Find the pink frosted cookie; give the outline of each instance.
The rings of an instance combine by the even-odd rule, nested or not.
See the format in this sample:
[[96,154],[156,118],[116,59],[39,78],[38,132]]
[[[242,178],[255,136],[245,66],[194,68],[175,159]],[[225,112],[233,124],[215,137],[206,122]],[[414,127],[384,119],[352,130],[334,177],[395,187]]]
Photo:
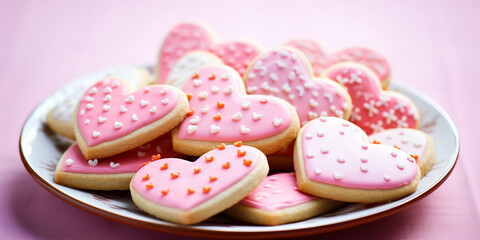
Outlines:
[[266,176],[269,170],[265,155],[257,149],[249,146],[242,146],[239,141],[233,145],[220,145],[215,149],[208,152],[194,162],[173,158],[162,159],[151,163],[140,169],[131,181],[130,188],[133,202],[141,209],[148,213],[164,220],[187,225],[198,223],[232,206],[242,199],[260,183]]
[[223,43],[216,43],[212,33],[204,27],[198,24],[192,23],[182,23],[172,29],[166,38],[161,48],[157,65],[157,83],[165,83],[170,72],[176,62],[179,59],[187,53],[194,50],[206,50],[212,52],[217,56],[227,65],[233,68],[242,75],[245,71],[251,61],[257,56],[260,51],[258,47],[251,43],[243,41],[235,41]]
[[325,50],[318,44],[314,41],[305,39],[297,39],[289,42],[284,45],[293,47],[299,50],[304,54],[305,54],[312,67],[314,75],[320,77],[322,72],[325,70],[328,65],[328,56]]
[[182,157],[183,155],[173,152],[170,133],[163,135],[144,145],[128,151],[118,154],[114,156],[101,159],[85,159],[82,154],[76,142],[63,154],[56,168],[54,181],[59,184],[75,188],[95,190],[128,190],[130,181],[134,174],[145,164],[152,161],[152,157],[158,160],[158,158]]
[[346,87],[352,99],[353,107],[350,120],[352,122],[361,128],[368,134],[391,128],[419,128],[420,122],[418,110],[412,101],[402,94],[391,91],[385,91],[381,89],[378,79],[372,71],[363,65],[349,62],[337,64],[327,69],[324,74],[331,79],[336,81]]
[[226,214],[234,218],[244,221],[262,225],[277,225],[304,220],[327,212],[341,205],[341,202],[316,197],[302,193],[297,190],[296,178],[294,173],[279,173],[267,177],[249,194],[241,201],[231,208],[226,210]]
[[391,72],[390,66],[387,60],[384,56],[377,52],[373,50],[367,48],[359,47],[350,47],[330,55],[329,56],[329,62],[328,67],[338,63],[343,62],[354,62],[359,63],[367,67],[373,71],[376,75],[380,81],[383,89],[387,89],[388,85],[389,85]]
[[386,130],[373,134],[369,136],[370,140],[383,144],[396,147],[405,152],[414,158],[419,166],[422,172],[423,177],[432,167],[435,161],[435,149],[433,141],[431,137],[427,134],[419,130],[404,128],[406,129],[390,129]]
[[106,79],[93,85],[86,91],[76,107],[74,119],[74,128],[78,145],[86,159],[102,158],[111,156],[140,146],[160,136],[169,131],[182,121],[188,111],[188,100],[184,93],[177,88],[166,85],[154,85],[132,92],[129,85],[119,80],[113,79]]
[[199,156],[221,143],[230,143],[241,140],[246,145],[257,147],[266,154],[275,152],[294,140],[299,128],[299,119],[292,106],[283,100],[273,97],[258,95],[246,95],[242,79],[231,67],[221,65],[203,67],[192,76],[182,90],[189,96],[191,109],[185,120],[172,133],[174,150],[188,155]]
[[421,178],[421,172],[414,159],[406,153],[390,146],[378,144],[370,144],[367,135],[359,128],[350,122],[339,118],[329,117],[323,117],[311,121],[301,128],[295,143],[294,162],[298,188],[303,192],[317,196],[341,201],[367,203],[390,201],[403,197],[414,192]]
[[346,48],[338,52],[331,54],[327,54],[320,45],[319,45],[314,41],[302,39],[289,41],[286,45],[291,46],[299,50],[306,55],[308,59],[312,64],[315,76],[320,76],[326,68],[341,62],[354,62],[359,63],[368,67],[376,74],[380,81],[383,89],[387,89],[390,79],[391,71],[390,64],[384,56],[378,52],[364,47],[352,47]]

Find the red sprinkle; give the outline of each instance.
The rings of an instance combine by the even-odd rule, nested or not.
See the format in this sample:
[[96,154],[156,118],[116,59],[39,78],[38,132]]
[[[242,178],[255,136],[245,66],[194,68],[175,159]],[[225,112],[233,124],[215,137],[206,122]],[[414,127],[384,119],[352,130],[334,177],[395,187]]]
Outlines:
[[187,116],[192,116],[193,115],[195,111],[193,107],[191,107],[187,113]]
[[188,194],[192,194],[195,193],[195,190],[194,190],[190,188],[187,189]]
[[219,100],[217,102],[217,108],[219,108],[220,109],[225,107],[225,103],[224,103]]
[[209,77],[208,79],[210,80],[214,80],[216,78],[215,74],[212,73]]
[[418,157],[420,156],[411,154],[410,156],[416,160],[414,161],[418,161]]
[[226,162],[225,164],[222,164],[222,167],[225,169],[229,169],[230,167],[230,162]]
[[396,145],[393,146],[393,147],[399,150],[401,150],[401,148]]
[[239,147],[241,147],[243,143],[241,142],[243,141],[236,141],[235,143],[234,141],[234,146]]
[[373,140],[373,142],[371,143],[376,144],[381,144],[381,142],[379,141]]
[[221,119],[222,118],[220,113],[217,113],[217,114],[213,116],[213,119],[217,121],[220,121]]
[[194,73],[192,77],[192,79],[196,79],[199,78],[199,74],[198,73]]
[[145,181],[150,179],[150,175],[147,173],[146,175],[142,177],[142,181]]
[[169,191],[168,187],[167,189],[165,189],[161,191],[162,195],[167,195]]
[[167,170],[168,168],[168,163],[163,163],[165,164],[161,167],[159,168],[162,170]]
[[208,156],[210,157],[205,156],[206,163],[207,162],[212,162],[214,160],[214,156]]
[[246,151],[243,151],[239,149],[238,151],[237,149],[237,155],[238,157],[242,157],[246,155]]
[[192,93],[188,93],[186,95],[189,102],[192,98]]
[[153,189],[154,187],[153,183],[152,182],[148,182],[150,183],[145,184],[145,187],[148,189]]
[[205,194],[210,192],[211,188],[212,187],[203,187],[202,190],[203,188],[203,193],[205,193]]
[[172,172],[171,174],[171,178],[174,179],[178,178],[180,174],[179,172],[175,173]]
[[217,177],[213,176],[210,176],[209,178],[211,182],[213,182],[217,180]]
[[160,154],[155,154],[157,155],[152,155],[152,159],[153,161],[158,160],[162,157],[161,156]]
[[201,169],[200,167],[198,168],[194,168],[194,173],[196,174],[200,173]]
[[225,144],[223,143],[217,146],[218,151],[219,150],[224,150],[225,148]]
[[244,165],[249,167],[250,165],[251,167],[252,161],[252,160],[243,159],[245,160],[243,160]]

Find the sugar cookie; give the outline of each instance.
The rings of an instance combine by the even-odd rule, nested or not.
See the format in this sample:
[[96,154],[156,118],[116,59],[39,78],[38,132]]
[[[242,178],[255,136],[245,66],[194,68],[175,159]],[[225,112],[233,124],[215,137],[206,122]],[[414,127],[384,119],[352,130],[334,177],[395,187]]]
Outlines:
[[416,189],[421,177],[421,172],[414,159],[407,154],[393,147],[385,145],[368,143],[368,137],[362,130],[350,122],[339,118],[329,117],[322,117],[311,121],[301,128],[296,141],[294,152],[294,162],[298,188],[303,192],[317,196],[341,201],[367,203],[391,201],[413,193]]
[[268,172],[268,166],[265,155],[257,149],[237,143],[234,145],[221,145],[200,157],[194,162],[173,158],[162,159],[151,163],[142,168],[136,173],[131,182],[130,188],[133,201],[139,208],[150,214],[167,221],[188,225],[200,222],[230,207],[235,204],[251,192],[266,176]]

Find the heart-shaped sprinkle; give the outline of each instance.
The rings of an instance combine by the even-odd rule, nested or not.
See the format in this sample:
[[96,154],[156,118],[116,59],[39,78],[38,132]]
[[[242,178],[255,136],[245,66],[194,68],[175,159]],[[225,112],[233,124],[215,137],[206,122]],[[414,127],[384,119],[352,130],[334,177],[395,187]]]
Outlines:
[[92,160],[88,160],[88,164],[93,167],[97,166],[98,162],[98,159],[94,159]]

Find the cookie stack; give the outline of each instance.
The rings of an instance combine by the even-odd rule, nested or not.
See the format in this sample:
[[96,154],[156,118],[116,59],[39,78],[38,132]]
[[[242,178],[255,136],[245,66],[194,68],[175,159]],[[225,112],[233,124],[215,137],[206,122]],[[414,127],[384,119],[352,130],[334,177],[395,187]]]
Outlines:
[[346,202],[373,203],[391,201],[413,193],[422,178],[436,161],[432,138],[419,130],[420,117],[417,108],[406,96],[387,90],[390,79],[390,68],[386,59],[375,51],[360,47],[346,49],[329,55],[315,42],[308,40],[293,40],[274,50],[264,50],[254,44],[240,41],[218,42],[207,28],[193,23],[182,23],[173,28],[162,44],[154,78],[143,67],[128,67],[109,70],[107,75],[100,74],[92,80],[85,81],[85,86],[49,112],[46,123],[56,133],[76,140],[61,157],[55,172],[55,182],[70,187],[93,190],[130,190],[133,201],[140,209],[163,220],[188,225],[200,222],[222,211],[234,218],[261,225],[275,225],[304,220],[332,210]]

